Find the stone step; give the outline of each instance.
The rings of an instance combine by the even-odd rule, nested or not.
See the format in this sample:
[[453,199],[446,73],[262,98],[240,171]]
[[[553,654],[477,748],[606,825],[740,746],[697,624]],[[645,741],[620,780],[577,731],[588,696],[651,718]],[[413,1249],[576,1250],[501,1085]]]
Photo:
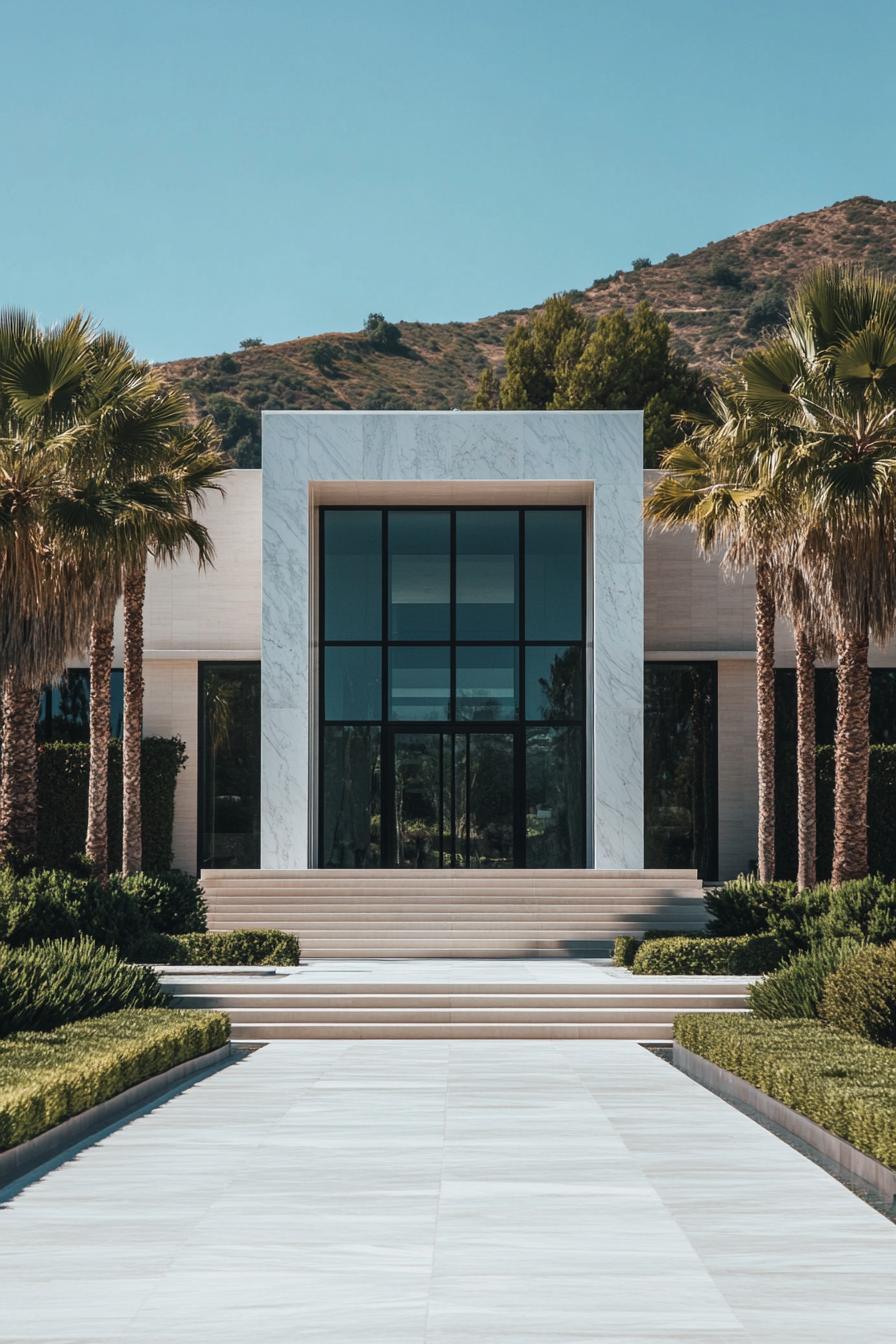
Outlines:
[[584,996],[593,999],[625,999],[648,996],[657,1001],[680,997],[688,1000],[719,995],[746,996],[751,981],[742,977],[689,977],[621,976],[603,981],[575,981],[560,983],[477,981],[464,982],[431,980],[414,982],[334,979],[326,982],[306,982],[301,972],[279,973],[269,977],[239,976],[225,971],[220,979],[207,974],[195,975],[187,969],[162,975],[162,985],[168,993],[217,997],[222,994],[267,999],[275,997],[325,998],[364,997],[412,997],[419,1000],[435,997],[466,998],[472,995],[491,1000],[496,997],[535,1000]]
[[[500,1024],[558,1022],[582,1023],[601,1022],[637,1023],[663,1019],[677,1011],[704,1011],[741,1012],[743,1007],[730,1005],[720,1008],[696,1005],[675,1010],[665,1004],[643,1007],[586,1007],[568,1006],[528,1008],[498,1007],[459,1007],[443,1008],[419,1006],[403,1008],[303,1007],[278,1008],[265,1006],[263,1013],[256,1007],[231,1007],[226,1010],[233,1023],[247,1024],[262,1020],[268,1023],[353,1024],[434,1023],[447,1022]],[[199,1006],[177,998],[174,1006],[183,1007]]]
[[230,1037],[235,1041],[259,1043],[272,1040],[327,1039],[582,1039],[631,1040],[649,1044],[667,1042],[673,1040],[673,1024],[671,1020],[636,1023],[603,1022],[599,1023],[468,1023],[448,1022],[426,1023],[293,1023],[265,1022],[233,1024]]
[[738,1009],[747,1003],[747,991],[728,993],[721,992],[668,994],[595,995],[590,992],[546,995],[489,993],[377,994],[347,992],[314,995],[286,994],[259,995],[228,992],[205,994],[179,990],[171,992],[172,1006],[188,1008],[214,1008],[233,1013],[262,1015],[282,1010],[323,1013],[334,1009],[369,1012],[391,1011],[414,1012],[504,1010],[531,1012],[554,1011],[595,1011],[607,1014],[635,1011],[687,1011],[692,1007],[716,1010]]
[[576,869],[487,868],[418,869],[406,868],[382,869],[343,869],[333,868],[290,870],[242,869],[228,868],[216,870],[201,870],[200,877],[203,885],[228,882],[236,880],[263,881],[290,879],[301,881],[383,882],[418,881],[423,877],[430,880],[447,882],[481,880],[486,873],[489,879],[540,882],[550,879],[564,881],[588,880],[594,882],[617,878],[629,881],[640,880],[671,879],[677,882],[699,882],[697,871],[686,869]]

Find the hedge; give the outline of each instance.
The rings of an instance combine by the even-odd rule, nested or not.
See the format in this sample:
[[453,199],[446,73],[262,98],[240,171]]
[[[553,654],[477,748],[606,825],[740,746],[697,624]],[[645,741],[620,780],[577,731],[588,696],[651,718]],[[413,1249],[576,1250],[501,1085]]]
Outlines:
[[691,1013],[677,1015],[674,1028],[675,1040],[685,1048],[740,1077],[886,1165],[896,1166],[896,1052],[812,1020],[765,1020],[743,1014]]
[[140,951],[140,959],[158,964],[181,965],[298,965],[300,960],[300,946],[298,938],[292,934],[278,930],[262,929],[240,929],[231,931],[221,931],[175,935],[161,935],[149,938]]
[[703,936],[693,937],[672,937],[647,941],[637,950],[632,969],[635,974],[650,975],[725,975],[760,974],[774,969],[782,960],[783,950],[771,935],[757,934],[737,937],[717,938]]
[[[869,868],[896,879],[896,829],[889,820],[896,812],[896,744],[872,744],[870,752],[869,799]],[[834,748],[830,744],[817,747],[817,870],[820,878],[829,877],[831,872],[834,823]],[[796,840],[795,763],[779,762],[777,784],[776,869],[781,876],[795,876],[797,848]],[[781,777],[785,772],[790,785]]]
[[0,1041],[0,1149],[10,1148],[93,1106],[107,1100],[130,1087],[187,1060],[225,1045],[229,1036],[229,1021],[225,1014],[193,1010],[149,1009],[121,1011],[67,1025],[49,1033],[19,1033]]
[[[82,853],[85,847],[89,766],[89,743],[52,742],[41,746],[38,755],[38,858],[47,867],[64,867],[72,855]],[[142,806],[143,868],[148,871],[164,871],[171,868],[174,801],[177,778],[187,759],[184,743],[180,738],[147,737],[142,742]],[[113,738],[109,753],[109,859],[111,868],[119,867],[121,858],[122,796],[121,742]]]
[[632,967],[638,950],[642,943],[655,939],[688,937],[696,935],[683,934],[678,930],[646,930],[642,938],[631,935],[623,935],[615,937],[613,945],[612,964],[618,967]]
[[821,999],[821,1015],[834,1026],[861,1036],[882,1046],[896,1047],[896,942],[886,947],[865,947],[858,951],[829,975],[825,982]]

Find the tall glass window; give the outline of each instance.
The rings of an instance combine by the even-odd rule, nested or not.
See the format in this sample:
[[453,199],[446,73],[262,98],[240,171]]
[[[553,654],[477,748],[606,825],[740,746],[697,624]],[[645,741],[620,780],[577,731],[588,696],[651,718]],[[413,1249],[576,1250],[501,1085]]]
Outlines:
[[260,861],[260,663],[219,662],[199,664],[200,728],[200,783],[199,866],[217,868],[257,868]]
[[[796,681],[794,669],[777,669],[775,676],[775,776],[776,872],[779,877],[795,879],[797,866],[796,699]],[[817,772],[817,871],[820,880],[830,876],[833,844],[833,762],[831,749],[835,739],[837,707],[836,669],[818,667],[815,674],[816,740],[818,747],[829,749],[820,753]],[[880,871],[894,878],[892,851],[889,839],[892,827],[888,772],[879,773],[873,752],[869,793],[869,856],[871,872]],[[876,668],[870,671],[870,738],[872,746],[896,745],[896,668]]]
[[[430,508],[358,509],[322,509],[322,618],[319,862],[332,866],[577,866],[584,862],[584,511],[579,508]],[[363,583],[355,584],[355,570],[362,568]]]
[[695,868],[705,880],[717,876],[717,665],[713,662],[654,662],[645,664],[645,866],[665,868]]
[[[43,688],[38,713],[37,736],[39,742],[59,741],[78,742],[90,742],[90,671],[85,668],[69,668],[59,683]],[[113,668],[110,675],[110,730],[113,737],[121,738],[123,725],[123,670]]]

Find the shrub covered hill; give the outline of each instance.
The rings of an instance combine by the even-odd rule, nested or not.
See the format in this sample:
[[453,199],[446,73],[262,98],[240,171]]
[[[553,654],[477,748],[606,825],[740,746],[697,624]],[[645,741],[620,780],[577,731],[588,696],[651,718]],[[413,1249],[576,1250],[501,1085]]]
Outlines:
[[[481,371],[490,364],[500,373],[507,332],[537,309],[515,309],[467,323],[389,322],[373,317],[360,332],[326,334],[269,345],[251,342],[235,352],[175,361],[163,366],[191,397],[199,414],[212,414],[223,431],[225,444],[241,467],[260,466],[260,410],[268,409],[446,409],[470,406]],[[671,254],[661,261],[635,260],[631,269],[595,280],[586,290],[568,292],[574,303],[592,317],[645,300],[668,318],[680,354],[710,373],[778,319],[786,293],[801,274],[828,259],[896,272],[896,203],[857,196],[814,212],[799,214],[705,245],[686,255]]]

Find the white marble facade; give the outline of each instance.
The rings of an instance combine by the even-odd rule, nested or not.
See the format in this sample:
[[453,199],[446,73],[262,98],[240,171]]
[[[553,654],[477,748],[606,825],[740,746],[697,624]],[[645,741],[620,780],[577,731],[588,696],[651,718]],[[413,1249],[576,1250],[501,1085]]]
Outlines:
[[506,504],[581,500],[589,505],[592,551],[588,640],[591,665],[588,738],[591,821],[588,863],[598,869],[643,867],[643,641],[642,414],[638,412],[264,412],[263,423],[262,702],[261,868],[301,869],[315,865],[316,752],[315,511],[320,502],[387,504],[415,497],[427,503],[485,502],[500,497]]

